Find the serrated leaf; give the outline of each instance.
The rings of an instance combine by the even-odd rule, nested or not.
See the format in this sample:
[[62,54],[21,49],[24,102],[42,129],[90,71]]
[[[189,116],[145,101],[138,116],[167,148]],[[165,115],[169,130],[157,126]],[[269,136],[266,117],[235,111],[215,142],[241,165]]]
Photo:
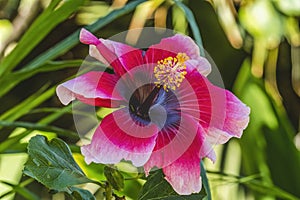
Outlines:
[[107,179],[108,183],[116,190],[122,190],[124,187],[124,178],[122,174],[117,170],[113,168],[106,166],[104,168],[104,174]]
[[73,158],[70,150],[66,143],[60,139],[56,138],[49,142],[47,140],[44,136],[39,135],[32,138],[29,142],[28,146],[28,150],[29,158],[26,164],[23,173],[35,179],[43,184],[50,189],[61,191],[68,191],[68,187],[89,182],[93,182],[88,179],[76,163]]
[[139,197],[138,200],[200,200],[206,197],[204,190],[197,194],[187,195],[180,195],[175,192],[171,186],[164,178],[164,176],[161,170],[157,170],[156,172],[150,174],[150,175],[147,181],[144,185],[141,192]]

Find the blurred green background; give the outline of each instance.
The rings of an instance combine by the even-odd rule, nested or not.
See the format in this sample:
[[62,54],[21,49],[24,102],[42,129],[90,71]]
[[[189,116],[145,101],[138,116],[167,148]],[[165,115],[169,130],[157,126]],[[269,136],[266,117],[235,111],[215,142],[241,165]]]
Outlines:
[[[55,86],[75,75],[83,60],[88,54],[88,47],[79,43],[78,38],[80,27],[86,27],[100,37],[107,38],[129,29],[148,27],[168,28],[191,36],[199,43],[201,38],[205,49],[215,62],[221,74],[226,88],[232,91],[244,102],[251,107],[251,116],[250,123],[241,140],[234,139],[222,146],[216,146],[217,160],[215,164],[205,159],[205,162],[213,199],[227,200],[260,199],[300,199],[300,114],[300,34],[299,30],[300,0],[186,0],[182,1],[162,0],[136,1],[116,0],[108,1],[70,0],[0,0],[0,199],[64,199],[64,194],[51,195],[48,189],[32,179],[22,174],[23,165],[27,159],[27,145],[30,138],[39,133],[50,138],[59,137],[68,143],[72,150],[76,160],[88,176],[101,180],[105,178],[102,173],[103,165],[85,166],[77,144],[79,139],[73,122],[71,106],[64,107],[58,100],[55,94]],[[126,199],[136,199],[144,181],[140,179],[131,179],[125,182],[125,188],[119,195],[126,195]],[[100,200],[100,193],[95,185],[88,185],[89,190],[95,193]],[[138,39],[138,35],[128,35],[127,40],[131,45]]]

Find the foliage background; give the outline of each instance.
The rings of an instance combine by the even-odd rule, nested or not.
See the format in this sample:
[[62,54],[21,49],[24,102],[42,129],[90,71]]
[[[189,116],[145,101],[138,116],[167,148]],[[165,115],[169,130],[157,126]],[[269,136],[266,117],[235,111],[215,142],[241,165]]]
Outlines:
[[[79,44],[78,37],[80,28],[85,26],[99,36],[106,38],[129,29],[147,26],[167,27],[191,36],[199,43],[202,39],[203,45],[220,70],[226,88],[231,90],[252,108],[250,123],[241,140],[231,140],[228,144],[214,147],[218,154],[218,159],[214,165],[205,160],[206,167],[213,199],[300,199],[300,135],[299,131],[300,91],[300,41],[299,24],[300,8],[298,0],[221,0],[205,1],[201,0],[177,1],[168,0],[130,1],[121,0],[107,1],[73,0],[64,1],[58,0],[0,0],[0,160],[0,199],[63,199],[66,194],[60,193],[52,195],[47,188],[22,173],[27,157],[27,145],[30,138],[36,134],[44,135],[49,139],[58,137],[66,141],[71,148],[76,161],[90,178],[105,181],[101,165],[86,166],[77,146],[79,138],[76,134],[70,106],[62,107],[55,94],[56,85],[73,76],[88,53],[87,45]],[[124,189],[118,195],[126,195],[127,199],[137,199],[144,181],[138,177],[126,178]],[[99,188],[94,185],[87,185],[89,191],[96,192]],[[103,191],[97,193],[99,200]],[[132,36],[129,41],[133,42],[136,38]]]

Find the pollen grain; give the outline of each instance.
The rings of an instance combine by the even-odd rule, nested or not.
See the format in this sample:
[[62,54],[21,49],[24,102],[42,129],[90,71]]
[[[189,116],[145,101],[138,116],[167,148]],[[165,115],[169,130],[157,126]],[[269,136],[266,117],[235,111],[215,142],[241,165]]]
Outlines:
[[174,57],[168,57],[163,60],[158,61],[156,66],[154,68],[154,75],[156,79],[155,83],[157,87],[163,87],[164,90],[168,92],[170,90],[168,89],[174,90],[179,87],[184,79],[186,74],[187,74],[186,68],[186,64],[184,63],[190,58],[184,53],[179,53]]

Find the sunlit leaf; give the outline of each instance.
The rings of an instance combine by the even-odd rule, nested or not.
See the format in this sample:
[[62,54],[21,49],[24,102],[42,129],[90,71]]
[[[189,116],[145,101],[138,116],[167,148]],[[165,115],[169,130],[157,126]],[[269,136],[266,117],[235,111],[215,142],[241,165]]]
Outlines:
[[[73,154],[75,160],[78,164],[82,170],[89,178],[98,182],[105,181],[106,179],[104,175],[104,169],[105,165],[101,164],[94,163],[90,163],[88,166],[84,160],[84,159],[83,155],[79,153],[74,153],[76,154]],[[73,150],[72,152],[74,152]]]
[[24,122],[18,121],[13,122],[0,120],[0,126],[6,127],[10,127],[14,128],[19,127],[25,128],[31,130],[39,130],[49,132],[58,133],[56,134],[74,138],[78,138],[78,134],[72,131],[49,125],[34,123]]
[[291,200],[300,200],[300,198],[297,197],[277,187],[273,185],[266,185],[265,183],[258,181],[252,180],[252,181],[241,183],[243,184],[254,190],[259,192],[264,195],[267,194],[269,194],[275,196],[279,198]]
[[[79,43],[79,34],[80,30],[77,30],[72,34],[56,45],[52,48],[48,50],[35,59],[23,68],[24,69],[28,70],[29,69],[34,69],[39,67],[47,62],[68,51],[78,43]],[[108,24],[119,17],[123,15],[128,13],[133,10],[140,4],[146,1],[147,0],[137,0],[127,4],[127,5],[119,9],[114,10],[104,17],[99,19],[94,23],[85,27],[87,29],[92,32],[94,32]]]
[[173,22],[174,30],[180,33],[182,33],[188,35],[187,27],[188,27],[187,21],[185,17],[185,14],[182,9],[181,10],[178,6],[174,6],[172,8],[172,12],[173,16],[172,18]]
[[[264,86],[260,80],[253,77],[250,72],[250,64],[247,59],[242,66],[235,85],[235,90],[238,95],[245,103],[251,107],[251,118],[250,123],[243,136],[242,141],[240,139],[241,147],[248,147],[246,148],[242,148],[243,156],[243,173],[248,174],[262,174],[261,181],[268,185],[275,185],[283,189],[288,193],[295,195],[300,195],[298,188],[300,179],[300,175],[298,172],[300,168],[300,153],[296,148],[292,138],[294,131],[290,122],[285,114],[284,109],[274,101],[264,88]],[[264,196],[269,195],[274,196],[272,189],[264,192]],[[253,187],[257,190],[260,187]],[[261,194],[261,190],[257,191]]]
[[274,0],[275,3],[278,9],[284,13],[284,14],[294,16],[300,16],[300,4],[298,0]]
[[10,36],[13,31],[13,27],[10,21],[6,19],[1,19],[0,22],[0,33],[1,31],[0,38],[0,52],[1,52],[4,46],[3,44],[5,43],[5,42]]
[[0,76],[8,72],[16,67],[19,62],[43,39],[55,26],[67,18],[83,4],[85,0],[78,0],[76,1],[61,1],[61,3],[57,8],[56,6],[59,1],[53,1],[41,15],[37,18],[26,32],[14,50],[6,57],[5,57],[1,63]]
[[50,61],[44,65],[43,65],[38,68],[26,70],[21,70],[7,74],[7,75],[0,79],[0,85],[6,85],[0,93],[5,93],[18,84],[22,81],[27,79],[33,76],[38,73],[42,72],[46,72],[58,70],[66,68],[76,67],[80,67],[82,63],[82,60],[72,60],[68,61]]
[[274,8],[271,1],[258,0],[258,1],[249,2],[248,4],[244,4],[239,11],[239,18],[242,24],[249,33],[256,38],[263,38],[272,46],[277,45],[280,41],[280,39],[283,33],[283,27],[282,20],[278,12]]
[[0,115],[0,120],[13,121],[19,118],[25,114],[26,114],[32,109],[36,107],[46,100],[50,98],[54,94],[55,90],[55,89],[53,86],[52,88],[45,91],[48,86],[47,84],[41,88],[33,94],[21,102],[17,105],[8,110],[4,113]]
[[[23,40],[26,40],[21,45],[19,44],[15,50],[1,62],[0,74],[7,73],[8,77],[4,76],[0,79],[0,96],[2,96],[8,92],[21,81],[37,72],[43,70],[37,69],[45,66],[48,62],[65,53],[69,51],[74,46],[79,43],[79,34],[80,30],[75,31],[69,36],[63,40],[34,59],[22,68],[22,70],[14,73],[14,74],[21,73],[23,77],[17,79],[13,79],[14,75],[6,72],[13,68],[20,62],[22,58],[26,56],[30,51],[31,46],[36,45],[35,33],[30,33],[28,29],[27,34],[23,36]],[[140,4],[147,0],[137,0],[129,3],[123,7],[119,9],[114,10],[104,17],[99,19],[94,23],[84,28],[89,29],[92,33],[110,23],[114,20],[123,15],[128,13],[136,8]],[[40,29],[36,29],[37,32],[40,38]],[[73,4],[73,1],[68,1],[67,0],[68,4]],[[47,19],[48,13],[46,17],[44,16],[47,20],[51,20],[51,18]],[[75,4],[70,7],[75,8],[73,7],[79,4]],[[43,22],[43,20],[39,20],[42,22],[36,22],[36,24]],[[30,46],[26,46],[28,42],[30,42]],[[12,84],[7,80],[13,80]],[[76,3],[80,3],[81,1],[76,1]],[[64,13],[63,17],[64,16],[69,13]],[[3,77],[3,83],[1,81]],[[35,42],[31,43],[33,40]],[[26,51],[23,50],[26,49]]]
[[26,188],[24,187],[16,186],[14,189],[14,191],[20,195],[25,199],[30,200],[39,200],[39,197],[37,195]]
[[0,153],[2,153],[6,150],[13,147],[14,145],[18,145],[20,140],[28,134],[29,134],[29,131],[24,131],[24,132],[15,136],[9,138],[0,143],[1,144],[0,147]]

